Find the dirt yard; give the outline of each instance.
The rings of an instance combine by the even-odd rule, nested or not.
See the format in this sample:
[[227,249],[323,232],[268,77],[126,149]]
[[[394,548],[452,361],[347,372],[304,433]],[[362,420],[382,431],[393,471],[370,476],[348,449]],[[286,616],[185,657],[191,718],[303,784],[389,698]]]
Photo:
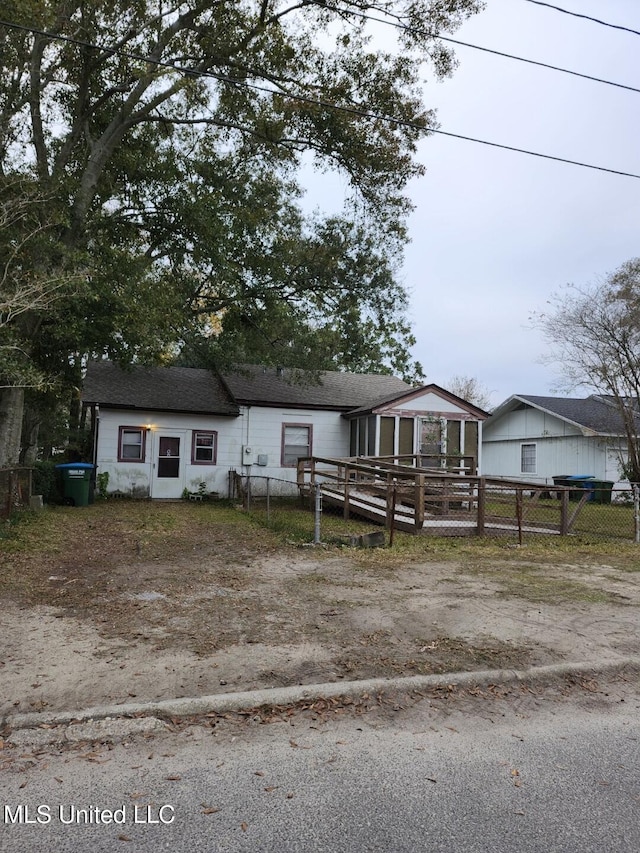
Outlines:
[[640,654],[640,571],[628,557],[615,565],[584,549],[546,559],[540,547],[532,557],[507,545],[441,550],[428,541],[405,548],[357,551],[333,545],[311,548],[289,538],[284,519],[277,534],[236,509],[197,504],[108,502],[84,508],[57,508],[26,519],[0,538],[0,679],[0,715],[38,710],[72,710],[103,704],[213,694],[264,687],[491,668],[518,668],[567,660],[588,662]]

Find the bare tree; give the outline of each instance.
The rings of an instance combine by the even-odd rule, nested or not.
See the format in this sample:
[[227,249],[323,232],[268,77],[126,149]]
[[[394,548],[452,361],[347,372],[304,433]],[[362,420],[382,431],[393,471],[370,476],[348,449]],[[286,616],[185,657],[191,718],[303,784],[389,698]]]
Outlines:
[[491,391],[475,377],[470,377],[462,375],[455,375],[449,381],[446,386],[447,390],[470,403],[486,411],[490,410],[491,404]]
[[569,286],[553,298],[550,310],[533,317],[536,326],[542,330],[551,348],[543,361],[557,364],[561,372],[561,388],[567,391],[582,387],[602,395],[615,409],[620,419],[620,431],[626,440],[627,458],[623,462],[624,472],[633,483],[640,481],[640,257],[628,261],[611,274],[586,286]]

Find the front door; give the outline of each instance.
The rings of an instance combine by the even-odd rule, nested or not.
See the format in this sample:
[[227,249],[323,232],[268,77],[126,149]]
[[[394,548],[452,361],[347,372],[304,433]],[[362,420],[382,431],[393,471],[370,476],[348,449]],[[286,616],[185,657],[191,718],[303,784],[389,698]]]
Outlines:
[[185,473],[185,461],[184,457],[185,435],[184,431],[164,431],[154,434],[154,456],[151,498],[180,498],[184,489]]
[[420,443],[421,465],[424,467],[442,467],[443,462],[441,455],[443,452],[443,423],[441,419],[437,418],[427,418],[422,420],[421,424]]

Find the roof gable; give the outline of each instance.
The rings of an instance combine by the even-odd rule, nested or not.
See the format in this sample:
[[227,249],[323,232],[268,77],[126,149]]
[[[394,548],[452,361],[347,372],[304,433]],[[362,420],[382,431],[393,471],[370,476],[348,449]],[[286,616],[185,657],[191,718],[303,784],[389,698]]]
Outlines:
[[529,406],[551,415],[579,429],[586,435],[596,435],[619,436],[625,434],[621,417],[610,401],[606,401],[595,395],[584,398],[566,398],[518,394],[509,398],[494,411],[487,424],[489,428],[500,419],[508,415],[522,405]]
[[349,417],[370,413],[375,414],[401,414],[405,412],[413,414],[435,414],[445,416],[450,415],[483,420],[489,417],[488,413],[481,409],[449,392],[434,383],[405,391],[390,398],[379,400],[368,406],[349,412]]

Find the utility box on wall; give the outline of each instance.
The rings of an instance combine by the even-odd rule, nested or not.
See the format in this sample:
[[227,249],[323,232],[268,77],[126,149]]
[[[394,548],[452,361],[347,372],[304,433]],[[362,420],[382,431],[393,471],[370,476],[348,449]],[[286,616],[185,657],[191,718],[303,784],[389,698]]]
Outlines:
[[242,445],[242,455],[241,464],[245,465],[249,465],[254,464],[255,460],[255,456],[253,448],[251,445]]

